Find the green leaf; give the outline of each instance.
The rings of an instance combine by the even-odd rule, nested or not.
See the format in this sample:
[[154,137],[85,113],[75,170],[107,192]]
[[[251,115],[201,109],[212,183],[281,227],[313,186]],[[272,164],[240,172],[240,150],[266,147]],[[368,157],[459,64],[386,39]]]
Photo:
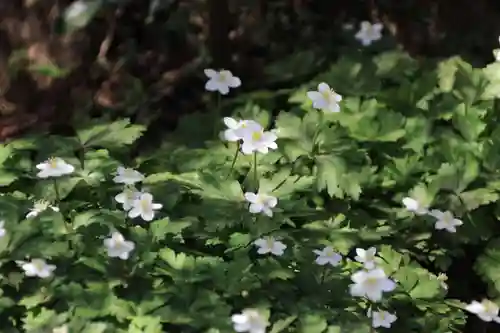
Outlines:
[[145,130],[145,127],[141,125],[131,125],[129,119],[124,119],[109,123],[95,122],[84,128],[77,131],[77,135],[82,146],[87,147],[102,147],[110,149],[115,148],[119,148],[133,143],[140,137]]
[[461,57],[453,57],[443,61],[438,64],[437,73],[439,82],[438,84],[441,91],[446,92],[451,92],[453,88],[455,80],[455,74],[458,69],[458,63],[462,62]]
[[297,318],[298,317],[294,315],[286,318],[275,321],[275,322],[272,327],[270,333],[279,333],[281,332],[292,324]]
[[463,103],[458,105],[453,115],[453,123],[454,127],[458,129],[465,139],[469,141],[475,141],[479,136],[486,128],[486,123],[482,119],[486,111],[473,107],[468,107]]
[[316,178],[317,188],[320,191],[326,189],[330,197],[342,197],[343,193],[340,187],[340,181],[341,177],[345,177],[346,169],[345,161],[338,157],[332,156],[316,156],[317,170]]
[[168,234],[178,235],[186,228],[187,228],[193,223],[189,219],[172,221],[168,217],[163,219],[152,222],[149,229],[155,241],[164,240]]
[[0,169],[0,187],[5,186],[7,186],[11,184],[16,180],[18,179],[18,176],[11,172]]
[[299,318],[300,324],[298,330],[299,333],[321,333],[325,331],[327,327],[327,323],[326,319],[321,316],[312,314],[305,314]]
[[10,157],[12,153],[12,149],[11,146],[1,144],[0,147],[0,166]]
[[484,281],[491,285],[495,288],[496,292],[500,292],[500,239],[496,238],[488,244],[484,251],[478,258],[474,266],[475,270]]
[[459,194],[460,199],[460,204],[465,205],[465,209],[468,211],[474,210],[481,206],[489,204],[495,202],[499,200],[500,196],[496,191],[486,188],[479,188],[471,191],[463,192]]
[[159,253],[159,257],[166,262],[173,268],[177,270],[182,270],[186,261],[186,254],[181,252],[181,253],[176,254],[173,250],[166,248],[167,249],[162,249]]

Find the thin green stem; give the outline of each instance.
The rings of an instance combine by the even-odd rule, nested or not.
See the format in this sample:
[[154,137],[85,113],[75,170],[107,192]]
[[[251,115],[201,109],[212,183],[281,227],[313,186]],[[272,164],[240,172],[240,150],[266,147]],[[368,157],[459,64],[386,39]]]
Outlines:
[[232,173],[234,169],[235,164],[239,154],[240,148],[240,142],[238,142],[237,145],[236,149],[232,162],[230,170],[227,175],[226,179],[228,179]]
[[53,184],[55,192],[56,199],[58,206],[61,200],[56,178],[53,178]]
[[255,191],[257,192],[259,188],[258,176],[257,171],[257,152],[254,152],[254,160],[253,164],[254,172],[254,177]]
[[318,140],[319,135],[323,129],[324,127],[323,120],[324,122],[324,111],[319,111],[318,124],[312,140],[312,146],[313,144],[312,151],[313,149],[313,154],[316,154],[318,150],[319,146],[316,141]]
[[326,275],[327,269],[325,264],[322,269],[320,280],[320,284],[321,286],[324,282]]
[[218,94],[217,95],[215,110],[215,118],[213,130],[213,134],[216,139],[218,136],[217,130],[218,130],[220,120],[221,116],[221,96],[222,95]]

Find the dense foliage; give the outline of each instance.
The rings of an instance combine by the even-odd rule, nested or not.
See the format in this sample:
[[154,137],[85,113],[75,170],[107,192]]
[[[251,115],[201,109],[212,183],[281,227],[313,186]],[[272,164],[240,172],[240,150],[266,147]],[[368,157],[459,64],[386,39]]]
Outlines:
[[[489,297],[498,297],[498,227],[496,221],[498,195],[499,141],[495,98],[500,92],[499,63],[478,70],[456,57],[437,64],[423,64],[396,50],[369,57],[355,53],[341,58],[316,79],[290,91],[286,109],[277,112],[272,95],[253,93],[221,105],[237,119],[251,119],[276,132],[278,148],[266,154],[236,155],[240,144],[222,141],[208,125],[214,115],[202,114],[187,116],[160,148],[132,159],[128,150],[145,129],[122,120],[111,123],[93,123],[76,129],[76,137],[48,136],[20,139],[0,147],[2,197],[0,206],[5,232],[1,240],[1,287],[0,315],[6,332],[15,328],[30,332],[43,332],[66,323],[72,332],[232,332],[231,315],[250,307],[269,317],[270,332],[371,332],[367,309],[385,309],[397,315],[392,332],[458,332],[465,322],[464,303],[447,297],[447,285],[440,272],[446,272],[452,259],[462,256],[466,244],[485,244],[485,251],[476,262],[475,271],[491,285]],[[355,259],[355,248],[377,248],[376,263],[398,286],[378,303],[350,295],[351,275],[363,268]],[[121,164],[143,172],[142,190],[150,193],[161,206],[151,222],[130,218],[115,198],[124,189],[114,174]],[[407,211],[401,201],[410,196],[423,206],[450,211],[464,222],[454,233],[433,229],[436,218]],[[306,93],[325,81],[343,96],[338,114],[313,109]],[[135,244],[127,261],[107,256],[104,239],[116,230]],[[249,213],[244,193],[258,191],[277,197],[272,216]],[[55,155],[74,167],[74,172],[54,178],[37,177],[36,165]],[[56,267],[48,278],[27,277],[20,267],[37,257]],[[253,241],[269,235],[286,245],[283,255],[258,254]],[[326,245],[344,256],[337,265],[318,265],[314,256]],[[60,209],[40,209],[35,216],[25,217],[38,199]]]
[[[500,199],[500,134],[499,129],[500,61],[478,69],[457,56],[441,61],[417,60],[401,50],[384,51],[383,25],[364,22],[343,31],[350,44],[334,62],[313,79],[304,79],[291,89],[246,91],[237,73],[205,69],[208,102],[203,112],[183,116],[174,132],[163,133],[162,142],[142,141],[146,128],[127,119],[81,121],[73,125],[73,135],[33,135],[0,145],[0,331],[5,332],[192,332],[221,333],[237,331],[283,333],[463,332],[468,321],[483,320],[473,330],[499,329],[498,304],[500,293],[500,233],[497,203]],[[294,79],[319,62],[316,49],[295,54],[265,67],[267,75],[277,80]],[[78,1],[63,12],[69,31],[84,28],[100,10],[101,1],[90,1],[89,7]],[[57,77],[69,74],[56,67],[37,67],[43,76]],[[475,276],[487,290],[465,290]]]

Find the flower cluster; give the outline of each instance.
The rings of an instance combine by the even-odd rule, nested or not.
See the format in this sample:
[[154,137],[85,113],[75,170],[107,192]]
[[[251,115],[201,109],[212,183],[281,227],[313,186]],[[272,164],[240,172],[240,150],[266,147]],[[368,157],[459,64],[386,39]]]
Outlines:
[[[383,269],[377,266],[376,261],[376,249],[372,247],[366,250],[359,248],[356,249],[356,255],[355,260],[363,265],[364,268],[352,274],[351,279],[354,283],[350,285],[350,292],[352,296],[359,297],[365,297],[373,303],[381,301],[384,292],[389,292],[395,290],[396,284],[394,281],[387,277]],[[374,328],[379,327],[384,327],[389,328],[393,322],[397,319],[397,315],[384,311],[373,311],[370,306],[368,313],[368,317],[372,318],[372,325]]]
[[462,220],[455,218],[450,211],[443,211],[435,209],[430,210],[421,203],[414,199],[409,197],[405,197],[402,201],[407,210],[416,214],[417,215],[428,215],[436,218],[435,229],[440,230],[445,230],[452,233],[456,233],[456,227],[463,224]]
[[[144,180],[144,175],[137,171],[130,168],[118,167],[117,172],[113,180],[116,184],[124,184],[125,188],[122,192],[115,196],[115,200],[120,203],[130,218],[140,217],[145,221],[151,221],[153,220],[157,210],[162,208],[161,204],[153,202],[153,195],[147,192],[136,190],[135,184]],[[103,243],[109,257],[115,257],[125,260],[129,258],[130,254],[135,248],[135,244],[131,241],[126,240],[120,232],[112,230],[110,238],[105,238]],[[36,175],[40,178],[55,178],[70,174],[74,172],[75,168],[60,158],[52,158],[35,166],[41,171]],[[52,276],[56,266],[47,263],[44,259],[37,258],[33,258],[29,261],[16,261],[19,267],[25,272],[26,276],[44,278]],[[46,201],[37,201],[25,218],[34,218],[49,208],[55,212],[59,212],[59,208],[51,205]],[[5,236],[4,221],[0,221],[0,238]],[[57,193],[57,182],[55,182],[56,190]]]

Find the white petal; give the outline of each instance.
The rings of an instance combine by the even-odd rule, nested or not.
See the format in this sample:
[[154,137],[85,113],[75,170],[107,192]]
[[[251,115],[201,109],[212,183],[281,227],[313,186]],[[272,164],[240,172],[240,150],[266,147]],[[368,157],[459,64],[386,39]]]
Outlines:
[[229,86],[223,84],[219,84],[218,89],[219,92],[223,95],[225,95],[229,93]]
[[205,83],[205,89],[208,91],[217,91],[219,88],[219,84],[215,80],[211,79]]
[[309,99],[314,101],[315,100],[316,100],[320,98],[322,98],[321,92],[320,94],[318,91],[308,91],[306,94]]
[[251,203],[249,207],[249,212],[252,213],[259,213],[263,211],[264,207],[262,204],[258,203]]
[[140,214],[141,216],[141,209],[139,207],[135,207],[133,208],[128,212],[128,216],[131,218],[135,218],[139,216]]
[[230,129],[237,129],[239,126],[239,122],[234,119],[235,118],[228,117],[224,117],[223,120],[224,124]]
[[237,87],[241,86],[241,81],[238,77],[234,76],[228,81],[229,87],[233,88],[237,88]]
[[244,195],[245,198],[248,202],[253,203],[257,202],[258,198],[258,195],[254,193],[250,192],[246,192]]
[[151,211],[143,212],[141,216],[143,220],[148,221],[150,221],[154,219],[154,216],[155,214],[153,210],[149,210]]
[[331,88],[330,87],[327,83],[323,82],[318,85],[318,92],[322,93],[326,92],[330,93],[331,92]]
[[217,72],[215,70],[211,69],[204,69],[204,71],[205,75],[209,78],[214,78],[212,77],[216,76]]

